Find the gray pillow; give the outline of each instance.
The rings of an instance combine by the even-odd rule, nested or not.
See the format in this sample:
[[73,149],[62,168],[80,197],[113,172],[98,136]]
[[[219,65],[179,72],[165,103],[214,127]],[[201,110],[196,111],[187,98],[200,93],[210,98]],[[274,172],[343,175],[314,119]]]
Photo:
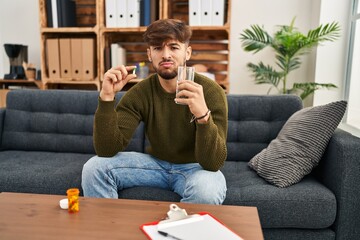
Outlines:
[[266,149],[264,149],[249,161],[249,166],[256,171],[259,176],[278,187],[287,187],[300,181],[305,175],[309,174],[312,170],[319,162],[333,133],[339,124],[346,110],[347,101],[338,101],[324,105],[305,108],[293,114],[283,126],[276,139],[272,140]]

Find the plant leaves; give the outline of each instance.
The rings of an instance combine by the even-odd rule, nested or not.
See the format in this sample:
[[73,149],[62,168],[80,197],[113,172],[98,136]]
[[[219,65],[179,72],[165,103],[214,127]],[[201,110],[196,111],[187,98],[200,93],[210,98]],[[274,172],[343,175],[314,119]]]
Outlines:
[[293,86],[292,91],[296,91],[300,90],[301,92],[300,96],[302,100],[303,99],[304,99],[315,92],[315,91],[320,89],[327,88],[325,89],[337,88],[337,86],[333,84],[329,83],[324,83],[326,84],[321,83],[309,82],[307,83],[294,83]]
[[[261,62],[258,65],[250,63],[246,66],[253,72],[256,84],[269,84],[278,89],[278,91],[283,93],[301,91],[301,98],[304,99],[315,91],[321,88],[333,88],[337,86],[330,84],[308,83],[295,83],[292,89],[286,89],[287,75],[291,72],[301,67],[301,56],[310,53],[312,49],[322,42],[327,41],[335,41],[340,35],[340,27],[338,23],[334,22],[322,25],[312,30],[308,31],[307,36],[300,32],[294,27],[295,21],[294,17],[289,25],[282,25],[274,34],[272,38],[266,30],[258,25],[251,25],[249,29],[245,29],[241,35],[242,45],[245,51],[251,51],[256,53],[268,46],[270,46],[275,52],[275,63],[282,71],[276,71],[271,65],[266,65]],[[282,81],[282,89],[277,88]]]
[[255,53],[261,50],[267,46],[271,44],[272,40],[271,36],[267,33],[264,29],[257,25],[251,25],[251,29],[245,29],[240,38],[243,42],[243,44],[242,45],[245,51],[254,51]]

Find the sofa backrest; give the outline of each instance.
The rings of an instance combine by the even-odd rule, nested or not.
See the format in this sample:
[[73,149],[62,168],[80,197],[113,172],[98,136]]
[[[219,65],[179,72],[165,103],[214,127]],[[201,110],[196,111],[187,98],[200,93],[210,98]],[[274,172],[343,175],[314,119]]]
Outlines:
[[[58,152],[95,153],[92,140],[94,115],[97,107],[99,91],[65,90],[12,90],[7,95],[7,105],[4,118],[0,118],[0,134],[3,126],[0,144],[2,150],[49,151]],[[229,111],[228,136],[227,140],[228,156],[227,161],[248,161],[269,144],[271,140],[275,138],[288,118],[295,112],[302,108],[302,102],[297,96],[289,95],[227,95]],[[140,124],[126,150],[131,151],[144,152],[146,142],[144,128],[144,124]],[[116,97],[117,102],[125,92],[119,92]]]
[[[95,153],[93,146],[93,128],[94,114],[97,108],[99,92],[95,91],[65,90],[12,90],[7,95],[7,105],[3,121],[4,123],[2,131],[1,148],[3,150],[49,151],[56,152]],[[143,151],[144,147],[144,135],[143,124],[141,124],[135,133],[127,149],[129,151]],[[123,91],[116,95],[117,100],[123,95]]]
[[299,97],[292,95],[263,95],[259,96],[255,95],[227,95],[229,112],[228,117],[228,127],[227,148],[228,152],[227,161],[248,161],[268,145],[278,134],[284,124],[291,115],[302,108],[302,102]]

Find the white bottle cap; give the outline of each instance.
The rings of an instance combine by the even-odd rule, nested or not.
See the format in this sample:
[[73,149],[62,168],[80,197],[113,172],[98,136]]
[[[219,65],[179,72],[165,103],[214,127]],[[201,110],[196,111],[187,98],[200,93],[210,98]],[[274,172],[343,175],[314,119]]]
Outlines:
[[66,198],[67,199],[63,199],[59,201],[60,207],[63,209],[68,209],[68,199]]

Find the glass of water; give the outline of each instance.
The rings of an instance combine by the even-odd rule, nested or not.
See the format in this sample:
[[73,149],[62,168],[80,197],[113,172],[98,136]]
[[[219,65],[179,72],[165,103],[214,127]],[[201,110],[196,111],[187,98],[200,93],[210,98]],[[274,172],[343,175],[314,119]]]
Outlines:
[[[179,66],[178,68],[177,83],[177,85],[179,81],[185,80],[194,81],[195,69],[194,67],[184,66]],[[179,91],[177,86],[176,93],[176,95]],[[176,103],[179,104],[183,104],[181,103]]]

